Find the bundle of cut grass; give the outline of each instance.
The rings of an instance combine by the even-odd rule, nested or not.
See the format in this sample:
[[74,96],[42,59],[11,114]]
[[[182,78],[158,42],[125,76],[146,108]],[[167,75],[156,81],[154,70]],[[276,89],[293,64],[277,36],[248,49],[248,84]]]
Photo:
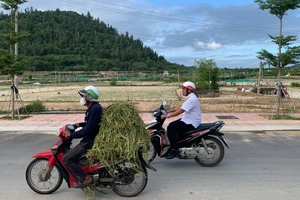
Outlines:
[[88,157],[95,159],[104,164],[114,163],[118,160],[123,159],[127,161],[132,161],[136,162],[136,165],[139,166],[137,155],[137,150],[141,147],[143,148],[144,156],[146,156],[150,146],[150,134],[146,131],[144,122],[140,117],[137,110],[130,104],[126,103],[116,103],[118,104],[113,104],[104,110],[101,123],[100,129],[98,134],[95,139],[93,147],[88,152]]

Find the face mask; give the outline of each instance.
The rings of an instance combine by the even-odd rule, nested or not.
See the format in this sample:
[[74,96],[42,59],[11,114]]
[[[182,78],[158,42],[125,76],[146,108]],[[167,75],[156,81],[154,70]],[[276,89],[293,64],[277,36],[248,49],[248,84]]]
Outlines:
[[86,102],[85,98],[80,98],[80,105],[84,106],[85,104],[86,106]]

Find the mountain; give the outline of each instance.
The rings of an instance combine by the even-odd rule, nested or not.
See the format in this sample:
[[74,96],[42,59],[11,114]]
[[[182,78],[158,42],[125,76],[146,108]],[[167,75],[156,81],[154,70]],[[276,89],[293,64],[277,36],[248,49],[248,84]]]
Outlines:
[[[135,71],[144,70],[157,71],[185,69],[185,66],[169,62],[162,56],[160,56],[150,48],[143,45],[142,41],[134,38],[128,34],[119,34],[115,28],[106,24],[99,19],[95,19],[88,13],[85,15],[70,11],[61,11],[58,9],[54,11],[40,11],[30,8],[19,14],[19,31],[27,32],[29,36],[19,42],[19,51],[20,57],[24,58],[23,61],[24,70],[47,71],[59,70],[60,71],[85,71],[126,70]],[[0,21],[5,20],[9,22],[10,16],[0,12]],[[9,49],[8,44],[0,40],[0,48]],[[3,23],[0,28],[3,34]]]

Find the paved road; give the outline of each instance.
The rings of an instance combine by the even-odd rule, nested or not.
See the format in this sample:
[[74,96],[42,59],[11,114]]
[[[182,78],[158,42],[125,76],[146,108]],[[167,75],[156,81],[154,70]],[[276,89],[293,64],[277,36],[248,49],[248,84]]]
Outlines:
[[[226,138],[231,148],[227,150],[224,160],[217,166],[213,168],[205,168],[200,166],[192,160],[167,160],[159,158],[153,162],[153,166],[157,168],[158,172],[149,172],[149,181],[145,190],[138,196],[131,199],[152,200],[161,199],[166,200],[170,199],[199,200],[281,200],[298,200],[300,195],[299,185],[300,181],[300,134],[277,132],[270,132],[266,134],[240,133],[227,133]],[[32,134],[5,132],[0,132],[0,156],[1,160],[0,165],[0,200],[30,200],[34,199],[43,200],[57,199],[58,200],[74,200],[85,199],[85,196],[80,189],[67,189],[65,182],[60,189],[51,195],[40,195],[33,192],[27,185],[25,181],[25,170],[30,161],[32,160],[31,155],[36,152],[48,148],[56,140],[56,136],[53,134],[36,133]],[[106,194],[96,193],[97,199],[123,199],[108,189]]]

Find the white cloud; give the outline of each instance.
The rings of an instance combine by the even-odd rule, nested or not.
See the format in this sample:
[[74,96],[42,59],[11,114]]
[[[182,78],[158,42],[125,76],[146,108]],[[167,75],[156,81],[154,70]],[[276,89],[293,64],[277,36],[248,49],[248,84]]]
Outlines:
[[200,48],[205,48],[206,44],[203,42],[199,41],[195,44]]
[[210,43],[207,43],[207,45],[208,49],[212,49],[212,50],[221,48],[222,44],[221,43],[217,43],[214,41]]
[[199,48],[204,49],[213,50],[218,49],[222,47],[222,44],[220,43],[214,42],[216,41],[206,43],[201,41],[197,41],[199,42],[196,42],[196,46]]

